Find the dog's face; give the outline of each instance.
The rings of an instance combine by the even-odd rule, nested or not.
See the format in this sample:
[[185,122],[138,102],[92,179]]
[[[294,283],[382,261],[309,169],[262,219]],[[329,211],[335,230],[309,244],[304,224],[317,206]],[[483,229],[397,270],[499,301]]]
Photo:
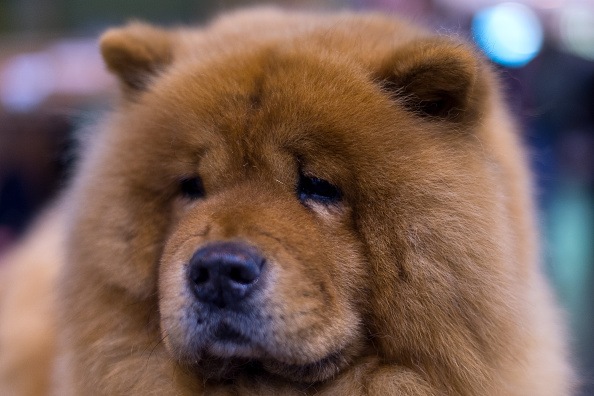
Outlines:
[[[79,231],[93,229],[94,240],[75,240],[75,257],[82,257],[113,282],[136,296],[158,295],[161,337],[173,358],[209,377],[227,377],[248,364],[258,364],[269,372],[292,380],[312,382],[329,378],[372,347],[378,353],[390,356],[430,347],[435,329],[451,319],[449,308],[466,298],[445,275],[449,261],[472,254],[483,234],[475,232],[443,254],[442,247],[474,221],[488,221],[470,206],[491,205],[478,194],[467,188],[489,176],[469,129],[478,115],[480,90],[473,53],[449,41],[419,38],[395,45],[389,40],[380,48],[386,26],[381,26],[371,55],[362,44],[343,54],[319,50],[330,33],[322,31],[305,40],[276,45],[267,39],[246,49],[239,45],[214,53],[188,55],[193,44],[196,52],[213,48],[201,42],[203,36],[180,32],[175,35],[139,25],[107,33],[101,45],[108,66],[120,77],[125,96],[122,106],[98,138],[86,165],[82,196],[94,210],[78,216]],[[361,36],[344,29],[335,34],[346,47]],[[110,255],[117,258],[117,267],[97,246],[98,241],[108,241]],[[464,176],[470,167],[477,177],[471,181]],[[101,188],[92,184],[101,179]]]
[[[225,59],[218,64],[180,68],[179,76],[159,82],[169,87],[159,87],[153,101],[176,104],[180,94],[188,97],[164,112],[166,123],[182,120],[175,128],[177,135],[171,155],[177,158],[177,175],[181,184],[174,211],[177,220],[173,226],[160,267],[159,288],[162,327],[166,341],[175,356],[189,362],[196,362],[203,369],[222,371],[249,360],[260,360],[267,370],[299,380],[320,380],[336,372],[355,353],[362,336],[362,293],[366,294],[366,262],[363,245],[355,230],[352,205],[357,195],[357,177],[351,159],[357,156],[357,147],[347,140],[348,130],[327,131],[333,109],[326,114],[311,106],[310,100],[291,81],[308,80],[307,94],[325,102],[325,108],[342,106],[341,100],[352,86],[342,86],[343,92],[328,96],[324,84],[348,84],[341,70],[322,70],[303,64],[296,68],[291,59],[267,52],[249,56],[237,64]],[[226,83],[214,87],[210,82],[223,79]],[[198,112],[190,121],[186,116],[193,112]]]
[[[374,121],[355,108],[339,123],[332,117],[348,110],[343,102],[350,94],[384,107],[390,102],[376,88],[339,65],[323,65],[290,55],[265,52],[245,55],[237,65],[230,58],[204,65],[181,65],[175,74],[158,81],[137,106],[138,114],[127,114],[143,131],[132,145],[140,148],[149,134],[159,135],[159,152],[145,155],[168,169],[165,177],[172,188],[172,218],[159,268],[159,289],[161,324],[165,342],[175,357],[215,376],[230,376],[228,371],[248,361],[259,361],[266,370],[300,381],[317,381],[328,377],[347,364],[360,351],[365,333],[362,324],[368,294],[368,263],[354,214],[366,180],[358,171],[357,161],[373,162],[373,156],[363,153],[357,129],[370,126]],[[160,103],[159,115],[145,113]],[[294,83],[307,80],[305,89]],[[226,81],[214,87],[211,81]]]

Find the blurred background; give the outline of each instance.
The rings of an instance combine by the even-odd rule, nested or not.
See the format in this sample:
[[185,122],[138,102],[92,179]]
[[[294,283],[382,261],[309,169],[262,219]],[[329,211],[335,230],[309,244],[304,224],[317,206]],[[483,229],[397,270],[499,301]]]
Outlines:
[[[500,70],[511,107],[521,123],[538,179],[537,188],[543,234],[544,266],[570,319],[574,354],[584,381],[583,395],[594,395],[594,0],[528,0],[513,2],[489,0],[285,0],[274,3],[285,7],[328,10],[350,8],[403,14],[445,35],[455,35],[475,42]],[[72,137],[76,131],[90,123],[107,107],[114,92],[114,80],[105,71],[98,53],[97,36],[106,28],[135,18],[165,25],[200,23],[222,11],[258,2],[232,0],[0,0],[0,258],[27,228],[35,214],[47,204],[65,182],[72,167]]]

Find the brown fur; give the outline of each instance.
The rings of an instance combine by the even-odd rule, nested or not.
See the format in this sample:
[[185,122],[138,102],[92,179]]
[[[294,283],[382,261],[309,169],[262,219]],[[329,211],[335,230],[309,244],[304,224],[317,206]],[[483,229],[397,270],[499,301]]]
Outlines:
[[[486,63],[464,44],[431,34],[401,21],[377,15],[312,15],[259,9],[225,16],[204,29],[162,30],[137,23],[105,33],[100,45],[108,68],[120,78],[124,94],[118,110],[102,123],[88,146],[76,179],[65,195],[66,261],[57,285],[58,337],[53,373],[54,394],[363,395],[568,395],[572,385],[559,318],[539,268],[529,178],[513,124],[501,103],[495,78]],[[234,316],[235,323],[251,341],[249,347],[213,352],[205,338],[210,330],[201,325],[186,286],[185,269],[194,252],[211,241],[243,241],[258,248],[266,259],[257,301],[250,316]],[[343,197],[338,203],[300,202],[295,192],[300,173],[324,179],[339,187]],[[207,195],[193,202],[179,195],[179,180],[192,175],[201,175]]]

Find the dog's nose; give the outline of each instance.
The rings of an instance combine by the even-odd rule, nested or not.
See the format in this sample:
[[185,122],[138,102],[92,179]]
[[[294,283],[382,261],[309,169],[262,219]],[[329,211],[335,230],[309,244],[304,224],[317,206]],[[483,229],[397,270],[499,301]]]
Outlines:
[[207,245],[196,251],[190,260],[188,271],[190,287],[199,301],[213,304],[221,308],[232,307],[239,303],[255,289],[265,261],[263,257],[255,247],[239,242],[215,242]]

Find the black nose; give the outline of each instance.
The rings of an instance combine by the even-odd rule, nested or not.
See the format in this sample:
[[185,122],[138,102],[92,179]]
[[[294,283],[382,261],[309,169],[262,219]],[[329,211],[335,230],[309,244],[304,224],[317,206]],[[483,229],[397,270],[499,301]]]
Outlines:
[[207,245],[196,251],[190,260],[188,272],[190,287],[199,301],[213,304],[221,308],[232,307],[238,304],[255,289],[265,260],[255,247],[239,242],[215,242]]

